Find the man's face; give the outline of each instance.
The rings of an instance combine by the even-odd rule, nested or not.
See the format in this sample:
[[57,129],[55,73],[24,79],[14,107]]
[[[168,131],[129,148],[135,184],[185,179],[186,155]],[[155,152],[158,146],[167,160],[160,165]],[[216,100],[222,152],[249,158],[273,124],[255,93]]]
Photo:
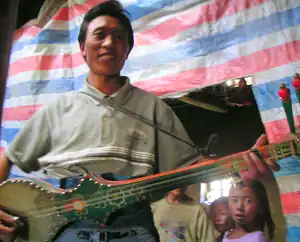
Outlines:
[[109,16],[99,16],[91,21],[88,26],[86,34],[86,38],[85,43],[80,45],[81,54],[85,60],[91,71],[98,75],[110,76],[111,75],[118,75],[122,68],[129,53],[128,36],[126,31],[122,24],[116,18]]

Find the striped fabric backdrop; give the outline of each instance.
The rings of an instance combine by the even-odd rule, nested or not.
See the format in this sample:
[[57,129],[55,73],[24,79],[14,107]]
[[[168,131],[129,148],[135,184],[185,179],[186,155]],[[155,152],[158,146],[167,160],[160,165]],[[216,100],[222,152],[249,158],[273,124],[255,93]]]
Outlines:
[[[231,78],[252,75],[254,82],[254,92],[266,131],[272,143],[288,132],[288,124],[277,93],[280,83],[284,83],[291,87],[294,112],[296,119],[296,124],[300,126],[300,107],[291,84],[292,76],[296,71],[300,71],[300,0],[294,0],[168,0],[123,0],[124,7],[130,12],[135,32],[135,46],[122,73],[129,76],[134,85],[162,97],[176,97],[193,90],[220,83]],[[5,99],[3,119],[1,130],[1,148],[5,147],[10,142],[26,120],[43,105],[56,98],[60,93],[74,91],[82,87],[82,79],[87,73],[87,68],[79,52],[77,37],[84,13],[102,0],[66,0],[65,6],[42,28],[26,26],[16,31],[11,55],[9,75]],[[280,161],[283,169],[276,175],[280,186],[284,210],[287,220],[288,232],[287,241],[300,241],[300,168],[299,159],[293,158]],[[12,176],[24,175],[17,168],[13,168]],[[48,178],[39,172],[29,175]]]

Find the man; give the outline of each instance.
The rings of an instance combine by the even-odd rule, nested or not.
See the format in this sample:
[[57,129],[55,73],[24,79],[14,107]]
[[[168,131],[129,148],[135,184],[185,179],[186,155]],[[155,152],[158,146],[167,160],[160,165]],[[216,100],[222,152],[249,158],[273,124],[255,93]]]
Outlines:
[[[143,176],[174,169],[178,167],[193,163],[198,157],[197,150],[163,133],[133,117],[124,113],[109,105],[110,104],[129,110],[188,142],[192,143],[183,128],[179,120],[168,106],[158,98],[130,85],[128,78],[120,76],[120,72],[134,44],[132,27],[121,6],[117,1],[108,1],[93,8],[85,16],[81,27],[78,39],[82,56],[90,69],[82,90],[72,94],[62,95],[59,99],[37,111],[13,141],[6,149],[1,161],[0,176],[1,182],[7,178],[12,162],[26,172],[43,169],[48,173],[61,177],[75,176],[80,174],[83,170],[104,173],[112,172],[123,177],[132,177]],[[141,241],[157,241],[157,232],[154,226],[150,206],[142,203],[132,208],[125,209],[120,216],[110,222],[111,227],[123,227],[133,229]],[[9,232],[13,230],[1,224],[0,229]],[[4,215],[3,219],[12,222],[11,218]],[[68,237],[68,242],[76,239]],[[84,224],[84,227],[93,226]],[[65,181],[69,184],[70,180]]]
[[186,195],[187,186],[171,191],[161,200],[152,204],[152,208],[155,225],[159,233],[161,242],[174,242],[178,241],[185,242],[215,242],[216,240],[213,227],[202,205]]
[[[105,173],[111,172],[123,177],[133,177],[149,175],[154,173],[166,171],[195,162],[199,156],[198,150],[165,134],[116,108],[119,107],[129,110],[178,137],[190,143],[190,139],[178,119],[169,107],[156,97],[130,85],[128,78],[120,76],[120,72],[134,44],[133,31],[129,20],[125,14],[121,5],[116,1],[107,1],[93,8],[85,15],[78,38],[81,53],[89,68],[88,78],[85,80],[83,89],[75,93],[63,95],[55,101],[36,112],[5,150],[0,163],[0,181],[7,179],[12,164],[16,165],[25,171],[29,172],[42,169],[49,174],[61,177],[67,177],[79,175],[86,171]],[[154,225],[149,204],[141,203],[132,208],[128,208],[121,212],[122,216],[118,216],[110,222],[109,226],[129,229],[128,234],[130,241],[157,241],[157,232]],[[245,171],[243,175],[247,178],[251,178],[267,172],[267,168],[263,166],[257,158],[253,157],[246,157],[249,165],[249,172]],[[14,218],[0,211],[0,219],[11,224],[10,228],[0,223],[0,231],[10,233],[15,230],[15,222]],[[67,179],[67,183],[71,181],[75,184],[77,180]],[[76,241],[73,237],[64,241]],[[111,232],[110,237],[118,236]],[[135,239],[129,236],[136,234]]]

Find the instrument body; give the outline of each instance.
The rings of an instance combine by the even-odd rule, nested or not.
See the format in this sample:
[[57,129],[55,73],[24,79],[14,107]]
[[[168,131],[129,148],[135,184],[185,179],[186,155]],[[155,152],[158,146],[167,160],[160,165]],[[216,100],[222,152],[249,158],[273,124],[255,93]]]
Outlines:
[[12,241],[21,242],[31,242],[52,241],[59,234],[61,229],[71,223],[85,219],[92,220],[100,224],[105,225],[108,217],[117,210],[138,202],[146,197],[136,196],[141,191],[133,184],[129,186],[120,184],[116,182],[107,181],[100,177],[92,174],[88,174],[83,178],[81,182],[77,187],[70,189],[58,189],[47,183],[36,179],[21,178],[7,180],[0,187],[0,207],[5,211],[11,214],[21,217],[21,221],[24,226],[18,229],[16,233],[16,238]]

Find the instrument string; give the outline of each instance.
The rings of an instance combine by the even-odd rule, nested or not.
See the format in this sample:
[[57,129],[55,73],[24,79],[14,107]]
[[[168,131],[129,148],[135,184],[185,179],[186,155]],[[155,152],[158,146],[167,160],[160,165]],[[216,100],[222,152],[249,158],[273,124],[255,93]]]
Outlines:
[[[158,190],[169,185],[173,185],[175,181],[177,185],[185,184],[188,180],[197,177],[198,180],[200,175],[204,180],[210,177],[218,175],[224,175],[229,173],[232,168],[232,164],[222,164],[221,166],[217,163],[221,163],[227,158],[225,157],[218,160],[214,163],[215,167],[209,169],[203,170],[189,174],[184,174],[178,177],[174,177],[167,180],[159,181],[154,184],[150,184],[134,188],[131,186],[139,186],[139,183],[126,184],[119,188],[117,186],[111,188],[117,190],[124,189],[128,188],[131,194],[129,195],[124,195],[124,191],[115,191],[107,195],[99,197],[93,198],[88,199],[83,201],[87,204],[86,207],[97,205],[100,203],[110,203],[114,201],[117,201],[121,198],[130,197],[136,195],[141,195],[150,193],[150,192]],[[72,203],[75,197],[72,198],[56,202],[56,204],[46,205],[47,206],[27,210],[23,213],[29,213],[25,216],[36,216],[41,217],[64,213],[64,211],[59,211],[64,208],[69,202]],[[236,166],[238,166],[246,161],[243,158],[241,159],[235,159],[234,161]],[[273,155],[268,154],[270,158],[274,159]],[[248,152],[243,152],[239,154],[242,155]],[[227,171],[226,168],[230,168]],[[149,183],[152,180],[148,180]],[[56,207],[53,209],[53,205]],[[60,204],[65,203],[62,205]]]
[[[174,182],[185,183],[187,182],[187,180],[196,178],[199,179],[199,176],[202,176],[203,180],[213,176],[220,175],[225,175],[230,171],[224,170],[225,166],[221,167],[216,167],[192,173],[193,174],[184,174],[180,176],[166,180],[161,181],[135,188],[131,189],[129,188],[131,195],[125,195],[130,197],[135,195],[146,194],[152,191],[159,190],[164,187],[168,185],[174,185]],[[24,212],[29,214],[26,216],[51,216],[49,215],[64,213],[58,210],[63,209],[68,202],[72,203],[75,198],[70,198],[72,199],[63,200],[45,207],[41,209],[31,209]],[[124,192],[115,191],[114,192],[103,197],[103,196],[95,198],[84,200],[87,204],[87,206],[93,206],[102,203],[115,201],[121,198],[118,196],[124,197]],[[120,188],[116,187],[114,188],[118,189],[123,189],[127,187],[133,186],[136,184],[126,184],[125,187]],[[232,167],[229,163],[227,166]],[[246,161],[240,161],[241,163]],[[56,207],[53,209],[53,205]],[[60,204],[65,203],[62,205]]]

